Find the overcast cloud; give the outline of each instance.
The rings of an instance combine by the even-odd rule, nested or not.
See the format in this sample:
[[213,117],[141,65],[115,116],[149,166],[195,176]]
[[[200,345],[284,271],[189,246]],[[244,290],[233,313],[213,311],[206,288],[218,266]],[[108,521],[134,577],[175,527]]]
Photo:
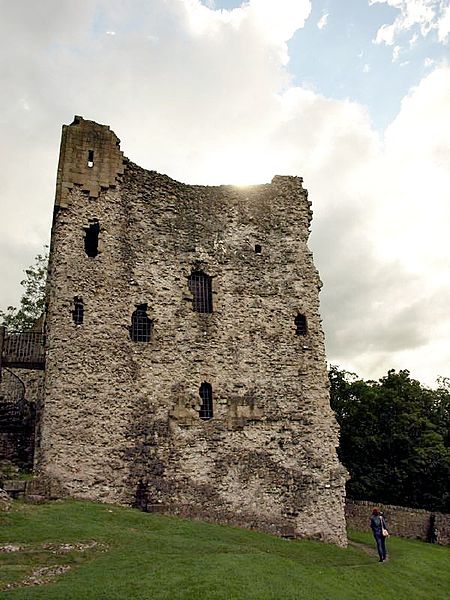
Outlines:
[[[115,0],[67,1],[43,0],[32,9],[30,2],[2,2],[0,24],[1,64],[0,124],[2,177],[0,181],[1,224],[0,231],[1,306],[18,301],[21,273],[49,237],[61,125],[72,121],[74,113],[110,126],[122,140],[122,149],[131,160],[185,182],[202,184],[267,182],[276,174],[297,174],[303,176],[313,204],[314,216],[311,243],[323,282],[322,305],[329,360],[367,377],[380,377],[389,368],[407,368],[424,383],[433,384],[438,375],[450,375],[450,292],[450,257],[448,235],[450,220],[450,68],[440,63],[403,99],[397,116],[383,133],[374,129],[367,108],[354,102],[323,97],[309,86],[295,85],[289,67],[289,41],[310,17],[312,3],[305,0],[254,0],[234,10],[214,10],[196,0]],[[407,23],[406,2],[388,0],[403,20],[388,35],[377,33],[378,42],[393,43],[398,29]],[[445,43],[445,8],[428,20]]]

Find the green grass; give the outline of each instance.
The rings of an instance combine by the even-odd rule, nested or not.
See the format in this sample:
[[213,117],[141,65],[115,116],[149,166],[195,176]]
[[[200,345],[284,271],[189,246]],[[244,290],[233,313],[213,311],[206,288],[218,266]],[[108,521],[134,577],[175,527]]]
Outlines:
[[[388,543],[390,562],[381,565],[371,553],[374,544],[370,534],[352,533],[351,538],[357,545],[344,549],[316,542],[283,540],[256,532],[184,520],[166,516],[145,514],[130,509],[82,502],[68,501],[37,505],[16,503],[12,512],[0,514],[0,546],[9,543],[27,546],[20,552],[0,553],[0,598],[10,599],[75,600],[238,600],[242,599],[261,600],[319,600],[407,599],[448,600],[450,596],[449,549],[391,537]],[[71,570],[47,584],[6,590],[6,584],[23,579],[39,566],[71,565]],[[42,547],[43,544],[89,542],[94,540],[106,545],[82,551],[72,550],[67,554],[60,555]]]

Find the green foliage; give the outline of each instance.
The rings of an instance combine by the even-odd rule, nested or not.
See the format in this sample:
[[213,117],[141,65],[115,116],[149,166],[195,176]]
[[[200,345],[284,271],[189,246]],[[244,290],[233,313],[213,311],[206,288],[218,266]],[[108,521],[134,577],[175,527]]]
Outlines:
[[[40,566],[69,565],[71,570],[47,584],[11,589],[3,596],[16,600],[299,600],[363,600],[367,599],[392,600],[447,599],[450,580],[448,565],[449,549],[414,541],[390,538],[388,544],[390,562],[380,565],[377,561],[373,539],[369,533],[351,534],[357,543],[346,549],[312,541],[288,541],[256,532],[140,512],[115,506],[71,501],[40,505],[15,504],[13,511],[0,516],[0,545],[8,542],[24,546],[21,552],[0,553],[0,588],[6,589],[7,582],[19,582]],[[91,542],[95,540],[102,545],[83,552],[74,550],[64,554],[52,551],[47,544]]]
[[48,260],[48,247],[44,245],[44,253],[36,255],[34,264],[24,271],[26,277],[20,282],[25,290],[21,299],[19,308],[8,306],[5,312],[0,309],[0,319],[2,323],[8,330],[22,331],[31,328],[44,311],[45,301],[45,290]]
[[438,511],[450,512],[450,496],[448,486],[450,478],[450,388],[448,380],[442,379],[437,390],[430,390],[412,378],[406,369],[396,373],[393,369],[378,382],[359,380],[356,375],[332,367],[329,374],[331,386],[331,404],[336,413],[341,430],[339,453],[340,459],[350,472],[351,478],[346,487],[350,498],[425,508]]

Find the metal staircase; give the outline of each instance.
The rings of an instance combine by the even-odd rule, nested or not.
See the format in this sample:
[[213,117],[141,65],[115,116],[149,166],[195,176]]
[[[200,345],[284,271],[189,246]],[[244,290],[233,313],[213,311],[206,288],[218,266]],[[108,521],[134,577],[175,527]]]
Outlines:
[[11,370],[17,368],[43,370],[45,365],[44,335],[40,332],[35,331],[17,332],[6,332],[4,327],[0,327],[0,462],[5,461],[16,465],[23,470],[31,468],[33,457],[35,412],[35,405],[27,400],[25,386],[19,375]]

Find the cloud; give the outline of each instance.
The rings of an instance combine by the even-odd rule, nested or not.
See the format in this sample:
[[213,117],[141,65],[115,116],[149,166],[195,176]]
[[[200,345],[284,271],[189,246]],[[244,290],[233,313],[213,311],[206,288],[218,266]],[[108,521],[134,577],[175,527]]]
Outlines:
[[440,18],[437,23],[438,35],[438,40],[443,43],[447,44],[450,31],[450,4],[444,8]]
[[121,137],[124,154],[144,167],[162,172],[182,181],[202,184],[268,182],[274,174],[297,174],[303,176],[315,209],[311,242],[324,284],[322,306],[330,360],[370,378],[380,376],[388,367],[410,368],[415,376],[431,383],[438,374],[448,375],[450,322],[447,312],[450,267],[448,250],[449,206],[446,196],[449,182],[450,69],[439,66],[405,97],[399,113],[382,138],[373,128],[367,110],[356,102],[332,100],[293,83],[287,66],[289,39],[310,15],[310,2],[287,1],[282,4],[254,0],[231,11],[213,10],[194,0],[96,1],[76,3],[42,2],[32,10],[19,3],[4,3],[0,31],[3,61],[0,66],[4,94],[0,97],[3,176],[0,183],[2,209],[0,266],[5,274],[0,292],[0,306],[17,301],[18,289],[13,284],[49,236],[61,124],[70,123],[75,113],[109,125]]
[[228,26],[244,34],[251,31],[256,32],[263,36],[266,44],[271,44],[277,47],[282,64],[286,64],[288,60],[287,43],[298,29],[302,28],[311,11],[311,0],[279,0],[275,3],[271,0],[251,0],[232,10],[214,10],[204,5],[198,0],[182,0],[181,3],[185,6],[187,20],[191,31],[196,34],[210,36],[224,30]]
[[401,47],[398,45],[397,45],[393,48],[392,61],[394,62],[398,60],[401,51]]
[[412,47],[416,45],[418,41],[419,37],[417,33],[416,33],[410,38],[409,42],[409,46]]
[[[450,8],[447,3],[440,0],[369,0],[369,5],[380,4],[386,4],[393,8],[397,9],[400,13],[391,24],[384,24],[378,29],[374,42],[380,44],[393,45],[401,33],[417,27],[421,35],[425,37],[433,30],[437,30],[438,38],[439,42],[446,43],[450,29]],[[417,32],[412,39],[415,44]]]
[[317,23],[317,26],[319,30],[320,30],[324,29],[327,25],[328,23],[329,13],[324,13]]

